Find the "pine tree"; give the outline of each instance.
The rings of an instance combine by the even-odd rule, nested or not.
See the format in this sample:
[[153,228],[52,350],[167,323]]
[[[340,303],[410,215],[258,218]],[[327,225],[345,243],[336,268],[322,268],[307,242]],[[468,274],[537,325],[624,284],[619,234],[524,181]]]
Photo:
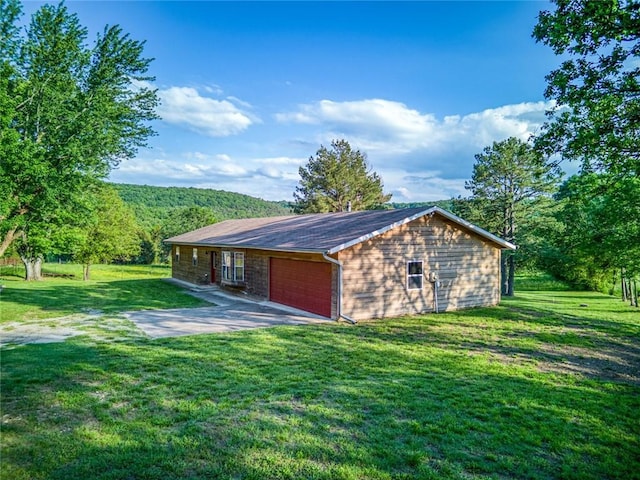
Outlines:
[[299,169],[301,180],[294,194],[295,203],[294,210],[298,213],[313,213],[367,210],[379,208],[391,199],[391,194],[383,194],[383,180],[373,171],[366,161],[366,155],[357,150],[353,150],[346,140],[334,140],[331,144],[331,150],[323,146],[316,152],[315,157],[311,156],[306,166]]

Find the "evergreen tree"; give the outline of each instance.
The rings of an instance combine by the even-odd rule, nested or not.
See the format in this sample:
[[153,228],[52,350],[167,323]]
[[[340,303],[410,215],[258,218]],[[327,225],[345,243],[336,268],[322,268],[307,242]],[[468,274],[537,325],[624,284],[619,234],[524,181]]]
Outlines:
[[[476,162],[473,168],[472,180],[465,182],[465,187],[471,190],[476,208],[480,207],[481,213],[485,218],[493,219],[489,227],[493,232],[509,242],[517,243],[519,225],[523,217],[527,215],[532,205],[531,200],[554,191],[561,176],[559,168],[548,161],[528,144],[516,138],[512,137],[500,142],[494,142],[492,147],[486,147],[482,153],[475,155]],[[516,264],[514,252],[504,252],[502,258],[502,295],[513,296]]]
[[333,140],[329,149],[323,146],[317,151],[315,157],[311,156],[306,166],[299,169],[300,183],[294,194],[295,203],[294,210],[298,213],[340,212],[350,210],[367,210],[379,208],[391,199],[391,194],[383,194],[383,183],[378,174],[372,171],[366,160],[366,155],[357,150],[353,150],[346,140]]

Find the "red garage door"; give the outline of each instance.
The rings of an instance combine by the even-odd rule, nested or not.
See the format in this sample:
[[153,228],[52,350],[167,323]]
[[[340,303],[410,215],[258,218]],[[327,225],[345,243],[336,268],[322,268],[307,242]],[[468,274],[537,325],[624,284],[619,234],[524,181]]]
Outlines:
[[294,260],[278,258],[270,258],[270,300],[327,317],[331,317],[331,264],[327,263]]

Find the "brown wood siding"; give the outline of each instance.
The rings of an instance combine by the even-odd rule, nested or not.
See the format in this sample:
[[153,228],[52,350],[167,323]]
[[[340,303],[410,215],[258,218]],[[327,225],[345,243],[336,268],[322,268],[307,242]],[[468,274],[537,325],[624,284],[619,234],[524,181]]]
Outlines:
[[[379,318],[391,316],[429,312],[434,311],[434,287],[427,280],[429,272],[437,272],[440,282],[438,297],[439,312],[484,305],[496,305],[499,301],[499,266],[500,250],[492,243],[437,216],[421,218],[372,239],[340,252],[338,257],[343,263],[343,314],[356,319]],[[407,261],[423,260],[424,275],[423,288],[419,290],[407,290]]]

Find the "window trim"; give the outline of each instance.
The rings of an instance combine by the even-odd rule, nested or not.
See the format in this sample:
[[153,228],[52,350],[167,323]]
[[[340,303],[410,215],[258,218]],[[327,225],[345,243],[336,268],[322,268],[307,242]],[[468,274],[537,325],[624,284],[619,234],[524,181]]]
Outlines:
[[[245,282],[245,252],[234,252],[233,257],[233,280],[236,282]],[[241,266],[242,270],[242,274],[240,280],[237,275],[238,271],[238,258],[242,258]]]
[[[233,280],[233,276],[229,274],[232,273],[232,258],[231,251],[222,251],[221,260],[221,270],[222,268],[221,277],[221,282],[230,282]],[[228,264],[225,262],[228,258]]]
[[178,263],[180,262],[180,247],[178,244],[175,249],[175,262]]
[[198,262],[198,250],[195,246],[192,250],[192,262],[193,266],[197,266]]
[[[229,284],[242,284],[245,282],[246,274],[246,257],[245,252],[235,251],[229,251],[221,251],[221,282]],[[241,275],[238,275],[238,271],[241,267]],[[241,262],[241,266],[237,264]]]
[[[414,259],[406,261],[406,278],[407,276],[406,284],[406,288],[408,291],[417,290],[422,290],[424,287],[424,260]],[[419,269],[421,273],[410,273],[410,264],[420,264]],[[414,279],[415,282],[416,277],[420,279],[419,283],[420,287],[412,286],[415,283],[410,280]]]

